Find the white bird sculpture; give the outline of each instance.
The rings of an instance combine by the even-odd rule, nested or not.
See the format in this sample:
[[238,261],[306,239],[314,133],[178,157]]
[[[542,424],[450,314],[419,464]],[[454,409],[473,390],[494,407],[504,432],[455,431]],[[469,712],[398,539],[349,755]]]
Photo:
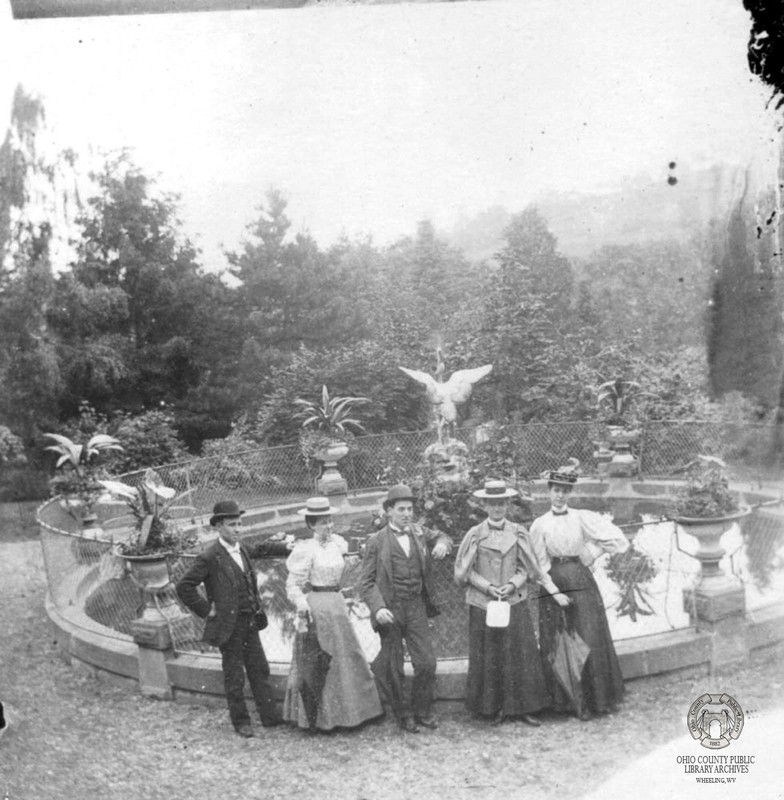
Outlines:
[[[425,386],[429,400],[433,404],[440,442],[443,424],[453,424],[457,419],[457,405],[466,402],[472,393],[473,385],[492,371],[493,366],[489,364],[480,367],[456,371],[444,382],[436,379],[426,372],[399,367],[404,373]],[[440,359],[439,353],[439,363],[435,374],[440,377],[443,373],[443,363]]]

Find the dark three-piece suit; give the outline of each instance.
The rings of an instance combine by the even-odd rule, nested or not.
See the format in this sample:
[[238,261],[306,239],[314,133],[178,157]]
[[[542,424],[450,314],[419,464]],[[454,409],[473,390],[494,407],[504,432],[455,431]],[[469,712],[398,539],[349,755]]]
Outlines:
[[[245,568],[240,567],[221,543],[217,541],[197,557],[192,566],[177,584],[176,589],[181,601],[198,616],[207,620],[202,641],[220,648],[225,690],[231,720],[235,728],[249,724],[250,720],[244,697],[244,684],[246,673],[262,724],[268,726],[277,724],[280,720],[268,679],[271,672],[260,640],[256,614],[261,610],[261,600],[258,593],[256,574],[246,547],[240,543],[241,559]],[[265,542],[253,549],[253,555],[288,555],[286,543]],[[201,584],[205,589],[206,599],[198,588]]]
[[[370,610],[372,625],[381,638],[381,650],[371,665],[380,690],[400,721],[411,717],[428,718],[432,704],[437,663],[430,636],[428,618],[438,614],[431,578],[432,555],[429,548],[441,540],[451,550],[452,542],[445,534],[414,526],[407,532],[411,543],[408,556],[390,527],[386,526],[368,539],[363,562],[360,589],[361,597]],[[410,655],[414,672],[410,702],[404,689],[404,638]],[[375,616],[382,607],[390,610],[396,620],[391,624],[379,625]]]

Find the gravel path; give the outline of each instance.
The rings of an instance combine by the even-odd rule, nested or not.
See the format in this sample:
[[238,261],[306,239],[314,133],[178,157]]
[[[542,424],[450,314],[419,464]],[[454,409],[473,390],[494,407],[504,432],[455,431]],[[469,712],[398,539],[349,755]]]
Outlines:
[[[0,583],[3,587],[0,626],[5,633],[0,659],[0,696],[10,709],[11,729],[0,742],[0,799],[7,800],[169,798],[189,800],[204,798],[301,798],[355,800],[451,798],[534,798],[566,800],[588,793],[635,759],[685,733],[685,716],[691,702],[704,691],[715,691],[715,681],[697,670],[628,682],[628,700],[619,714],[585,723],[569,718],[547,717],[539,730],[515,722],[491,729],[458,710],[444,713],[439,731],[405,736],[388,720],[352,732],[308,737],[292,729],[257,730],[258,738],[243,741],[232,732],[225,710],[148,700],[89,674],[75,672],[59,659],[51,642],[43,605],[45,581],[39,542],[33,532],[0,515]],[[776,646],[757,656],[750,667],[720,678],[721,689],[735,697],[746,710],[781,707],[783,646]]]

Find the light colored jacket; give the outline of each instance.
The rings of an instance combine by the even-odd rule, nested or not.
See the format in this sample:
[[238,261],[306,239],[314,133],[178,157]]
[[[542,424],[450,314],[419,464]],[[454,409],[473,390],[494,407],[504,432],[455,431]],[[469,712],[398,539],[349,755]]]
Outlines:
[[486,521],[470,529],[462,541],[455,560],[455,579],[457,583],[466,586],[466,604],[485,609],[492,598],[489,593],[490,586],[499,587],[509,582],[517,589],[507,600],[513,605],[527,598],[526,583],[528,576],[552,595],[558,591],[551,578],[542,569],[537,561],[528,538],[528,531],[522,526],[505,520],[502,531],[493,531]]

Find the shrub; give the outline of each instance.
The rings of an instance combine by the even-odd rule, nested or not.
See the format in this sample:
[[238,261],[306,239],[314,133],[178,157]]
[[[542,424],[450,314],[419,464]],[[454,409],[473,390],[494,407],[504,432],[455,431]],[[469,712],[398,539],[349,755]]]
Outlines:
[[149,411],[134,417],[120,417],[118,423],[113,424],[113,433],[123,446],[123,452],[113,458],[112,466],[115,472],[123,473],[151,467],[164,465],[186,460],[189,456],[184,444],[175,430],[172,416],[160,411]]

